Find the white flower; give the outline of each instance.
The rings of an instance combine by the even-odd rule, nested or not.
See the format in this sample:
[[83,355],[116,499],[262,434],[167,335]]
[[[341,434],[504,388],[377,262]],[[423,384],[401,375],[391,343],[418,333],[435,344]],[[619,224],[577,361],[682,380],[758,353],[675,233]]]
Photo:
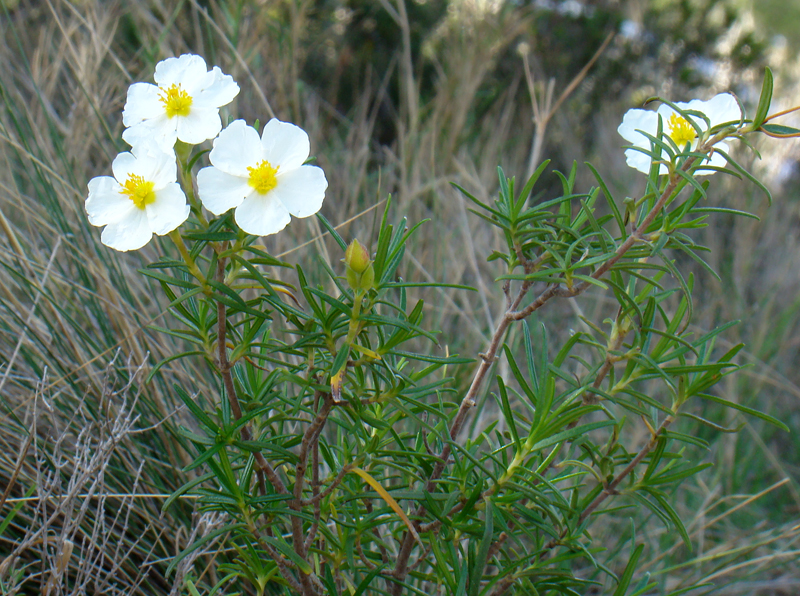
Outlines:
[[[666,104],[662,104],[657,111],[634,109],[627,111],[618,130],[619,134],[634,146],[651,152],[651,141],[642,132],[655,137],[657,133],[659,118],[661,118],[663,135],[670,138],[682,152],[687,143],[693,151],[698,145],[697,131],[688,120]],[[696,111],[705,115],[709,121],[708,125],[702,118],[695,116],[688,116],[700,129],[703,133],[720,124],[740,121],[742,114],[736,99],[729,93],[717,94],[710,101],[693,100],[687,103],[675,103],[677,107],[685,111]],[[649,174],[651,163],[651,156],[629,147],[625,152],[628,166]],[[703,160],[702,166],[723,167],[726,162],[725,157],[714,151],[709,159]],[[718,142],[713,146],[727,153],[728,145],[723,142]],[[696,170],[695,175],[711,174],[713,170],[702,169]],[[662,163],[659,174],[668,174],[668,167]],[[662,151],[662,159],[669,161],[669,155]]]
[[260,236],[277,233],[289,223],[291,215],[302,218],[316,213],[321,207],[328,182],[321,168],[303,164],[308,157],[310,148],[308,135],[300,128],[292,124],[273,119],[266,124],[260,139],[257,131],[242,120],[235,120],[215,138],[209,157],[212,166],[201,169],[197,176],[198,194],[203,204],[210,212],[219,215],[235,207],[235,221],[246,233]]
[[174,153],[168,153],[154,143],[133,146],[132,151],[119,154],[111,164],[114,177],[106,176],[95,177],[88,183],[89,195],[84,204],[90,224],[97,226],[106,226],[101,235],[101,243],[120,251],[136,250],[148,243],[153,234],[164,235],[175,229],[187,219],[190,209],[186,202],[186,197],[176,181],[177,169]]
[[156,64],[154,79],[157,85],[146,83],[135,83],[129,87],[126,103],[123,112],[123,124],[127,127],[122,136],[125,141],[132,145],[143,139],[154,139],[166,149],[171,149],[177,139],[189,144],[196,144],[215,137],[221,129],[222,125],[218,108],[231,102],[240,90],[230,75],[224,75],[217,66],[208,72],[204,59],[198,55],[185,54],[177,58],[169,58]]

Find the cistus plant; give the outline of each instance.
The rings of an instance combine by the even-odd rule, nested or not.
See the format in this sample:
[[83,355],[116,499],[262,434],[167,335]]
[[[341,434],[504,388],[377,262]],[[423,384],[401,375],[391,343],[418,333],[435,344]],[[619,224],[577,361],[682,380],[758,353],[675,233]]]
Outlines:
[[[629,165],[645,174],[640,197],[614,198],[599,172],[587,164],[598,186],[577,189],[577,165],[560,174],[561,195],[533,193],[549,162],[543,162],[521,188],[500,170],[498,199],[488,205],[461,189],[485,224],[499,229],[505,245],[487,257],[497,265],[499,321],[482,353],[460,356],[443,353],[412,285],[398,275],[408,239],[419,225],[391,224],[388,205],[375,238],[345,241],[322,215],[316,216],[341,249],[341,266],[313,265],[325,273],[320,280],[270,254],[259,237],[280,232],[293,218],[317,214],[328,186],[322,169],[308,162],[310,139],[298,126],[272,119],[261,131],[239,119],[222,128],[219,112],[239,91],[232,79],[196,56],[183,55],[158,64],[154,84],[136,83],[130,89],[123,120],[131,150],[114,159],[113,174],[90,181],[86,209],[91,223],[103,226],[102,242],[119,251],[140,248],[155,235],[167,235],[177,248],[141,271],[159,283],[173,318],[162,331],[182,339],[188,348],[154,367],[186,358],[203,358],[218,377],[218,395],[198,394],[191,386],[175,385],[183,434],[194,451],[187,471],[195,476],[163,505],[166,512],[178,498],[195,497],[199,511],[215,513],[218,523],[172,560],[178,589],[193,594],[401,595],[582,594],[609,583],[615,595],[655,593],[659,583],[636,570],[644,547],[633,530],[617,544],[597,544],[591,528],[626,509],[645,509],[692,544],[680,515],[670,504],[670,492],[709,465],[688,457],[685,447],[707,444],[682,429],[682,417],[728,432],[699,415],[698,401],[708,400],[787,428],[779,421],[714,392],[719,380],[740,369],[736,356],[742,345],[719,347],[717,340],[733,322],[704,332],[692,326],[694,278],[680,270],[690,260],[706,266],[691,233],[716,213],[737,213],[708,201],[709,174],[722,173],[749,180],[769,192],[728,153],[731,142],[747,145],[749,135],[793,136],[800,132],[769,122],[772,77],[768,70],[755,116],[749,118],[731,93],[680,104],[661,99],[658,110],[632,109],[619,125]],[[584,320],[581,331],[553,334],[533,314],[556,301],[572,299],[590,289],[606,298],[606,320]],[[467,423],[486,391],[495,399],[501,418],[471,434]],[[216,551],[212,576],[191,564],[208,547]],[[523,337],[520,353],[505,342],[512,327]],[[493,374],[499,359],[506,359],[509,375]],[[210,152],[196,144],[213,140]],[[568,339],[554,346],[553,335]]]

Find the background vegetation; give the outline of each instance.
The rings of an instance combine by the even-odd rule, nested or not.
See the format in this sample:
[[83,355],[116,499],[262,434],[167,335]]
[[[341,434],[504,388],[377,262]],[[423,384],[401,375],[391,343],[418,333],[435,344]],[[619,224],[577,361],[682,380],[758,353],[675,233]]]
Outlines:
[[[777,73],[775,110],[797,104],[796,40],[771,35],[793,16],[771,10],[754,13],[744,3],[677,0],[615,2],[464,0],[335,0],[229,1],[3,0],[0,15],[0,218],[0,400],[0,590],[4,593],[178,594],[182,581],[164,574],[171,558],[197,536],[209,534],[220,520],[195,513],[190,499],[179,502],[162,515],[163,499],[189,478],[181,470],[188,460],[175,427],[185,421],[173,383],[216,394],[215,380],[198,360],[165,367],[147,386],[141,383],[154,363],[178,350],[169,338],[147,327],[158,323],[165,307],[137,269],[161,251],[154,243],[132,255],[104,248],[82,212],[88,179],[108,172],[110,160],[122,149],[120,115],[129,83],[148,79],[157,60],[191,50],[234,76],[243,90],[229,111],[252,121],[277,116],[305,127],[330,184],[323,212],[343,236],[370,241],[387,194],[392,193],[394,216],[435,220],[413,238],[405,279],[475,285],[478,293],[439,290],[426,302],[440,330],[441,350],[477,356],[504,304],[500,288],[484,283],[497,274],[485,258],[499,241],[449,184],[454,181],[484,201],[497,194],[496,165],[521,179],[547,157],[563,172],[575,161],[590,160],[621,195],[637,196],[640,177],[626,166],[616,128],[624,111],[654,94],[685,100],[731,89],[752,109],[765,63]],[[741,432],[721,435],[686,423],[683,430],[711,440],[711,449],[694,455],[715,464],[672,496],[673,505],[691,524],[692,552],[657,519],[633,519],[648,544],[641,569],[660,578],[663,592],[705,579],[715,585],[695,593],[796,594],[800,585],[800,443],[796,435],[705,406],[697,414]],[[699,269],[694,301],[703,330],[729,319],[742,320],[723,339],[747,344],[744,361],[753,366],[725,381],[725,396],[800,428],[798,213],[797,145],[776,142],[762,147],[763,161],[755,167],[776,197],[770,209],[754,187],[717,183],[711,201],[759,214],[762,222],[717,218],[701,234],[720,280]],[[312,217],[265,241],[271,252],[314,269],[307,241],[337,269],[340,255]],[[605,311],[591,291],[547,314],[562,334]],[[194,562],[194,573],[211,583],[227,556],[211,541]],[[474,434],[498,418],[493,400],[485,399],[469,426]],[[599,536],[630,532],[630,511],[620,511],[618,523],[592,529]]]

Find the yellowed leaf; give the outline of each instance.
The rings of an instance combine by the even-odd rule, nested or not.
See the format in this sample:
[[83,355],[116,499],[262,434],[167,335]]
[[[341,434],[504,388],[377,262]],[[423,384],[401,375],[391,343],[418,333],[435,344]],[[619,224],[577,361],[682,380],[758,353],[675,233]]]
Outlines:
[[418,544],[422,545],[421,539],[406,514],[397,502],[384,487],[367,472],[357,467],[353,467],[350,471],[356,473],[376,491],[380,496],[400,517],[407,527],[409,531]]
[[345,375],[346,367],[343,367],[340,371],[331,376],[331,394],[335,402],[341,402],[341,397],[343,381]]

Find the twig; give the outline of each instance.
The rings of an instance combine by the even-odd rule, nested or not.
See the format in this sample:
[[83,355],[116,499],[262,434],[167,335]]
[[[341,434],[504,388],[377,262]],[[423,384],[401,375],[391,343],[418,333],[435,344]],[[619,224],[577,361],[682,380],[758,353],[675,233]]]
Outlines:
[[[315,394],[315,403],[319,403],[322,398],[322,405],[313,421],[304,432],[297,464],[295,470],[295,482],[293,490],[294,499],[289,502],[289,508],[300,514],[303,507],[302,493],[303,493],[304,480],[308,462],[309,451],[312,451],[326,422],[328,415],[333,407],[333,400],[330,393],[324,393],[317,390]],[[292,532],[295,551],[301,558],[305,558],[307,554],[303,532],[302,518],[295,514],[292,518]]]
[[579,519],[579,524],[586,520],[606,498],[616,493],[616,489],[619,485],[656,446],[659,440],[665,431],[675,419],[673,415],[668,415],[664,420],[646,445],[640,451],[632,461],[609,483],[605,486],[603,491],[584,509]]
[[[228,361],[226,343],[226,320],[227,316],[225,303],[217,300],[218,334],[217,338],[218,350],[218,367],[222,376],[226,394],[235,419],[239,420],[243,416],[231,372],[231,366]],[[261,452],[257,451],[252,454],[258,467],[257,474],[259,478],[259,489],[262,494],[266,494],[266,487],[264,483],[264,476],[268,479],[276,491],[281,494],[289,494],[285,485]],[[225,259],[220,258],[217,263],[216,277],[218,282],[223,283],[225,272]],[[243,441],[252,441],[252,433],[249,425],[245,424],[240,431]]]
[[325,498],[331,494],[341,483],[346,474],[353,468],[353,464],[345,464],[339,472],[331,484],[323,492],[317,492],[311,499],[305,499],[300,501],[301,506],[316,505],[320,503]]
[[361,542],[361,538],[360,533],[356,539],[355,543],[356,549],[358,553],[360,558],[367,568],[371,570],[375,569],[375,564],[368,560],[364,553],[363,548]]
[[[319,488],[320,486],[319,473],[319,442],[315,441],[312,448],[312,479],[311,483],[312,487],[312,493],[315,500],[320,494]],[[318,530],[321,517],[321,499],[313,501],[314,513],[314,521],[310,528],[304,544],[304,548],[306,552],[310,549],[316,537]],[[314,410],[316,411],[319,407],[319,393],[315,392],[314,399]],[[311,503],[301,502],[301,506],[306,507]]]

